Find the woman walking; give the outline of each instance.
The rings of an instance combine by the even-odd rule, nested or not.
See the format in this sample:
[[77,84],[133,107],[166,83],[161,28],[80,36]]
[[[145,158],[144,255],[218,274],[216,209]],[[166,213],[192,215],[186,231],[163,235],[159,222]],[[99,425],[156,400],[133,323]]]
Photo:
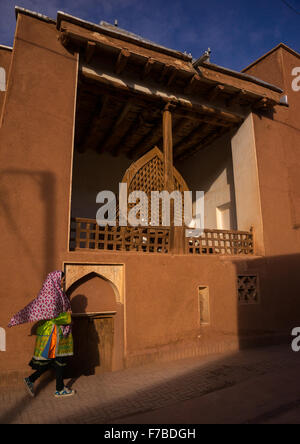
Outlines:
[[35,372],[23,380],[30,396],[34,396],[34,382],[45,372],[51,368],[55,368],[56,378],[56,388],[55,397],[59,398],[68,397],[74,395],[74,391],[64,386],[63,373],[67,363],[66,361],[68,357],[73,355],[73,339],[71,329],[71,306],[69,300],[63,290],[64,280],[64,273],[60,271],[54,271],[48,275],[36,299],[35,299],[23,309],[12,317],[8,327],[30,322],[40,321],[37,328],[37,337],[33,356],[29,364]]

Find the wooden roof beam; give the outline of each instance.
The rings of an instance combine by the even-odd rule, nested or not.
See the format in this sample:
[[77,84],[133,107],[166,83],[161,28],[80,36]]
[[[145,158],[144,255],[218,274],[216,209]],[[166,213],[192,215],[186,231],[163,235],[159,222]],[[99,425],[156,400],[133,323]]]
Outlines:
[[174,156],[176,160],[184,151],[186,151],[190,146],[194,146],[196,142],[194,141],[201,139],[203,136],[203,131],[209,129],[211,129],[213,126],[209,124],[205,123],[199,123],[199,125],[179,142],[174,146]]
[[177,75],[177,71],[173,66],[170,71],[170,74],[167,80],[167,87],[170,87]]
[[266,97],[258,100],[253,104],[252,105],[253,108],[257,110],[266,110],[272,107],[273,105],[272,101]]
[[121,79],[109,73],[103,72],[99,72],[94,68],[83,66],[82,69],[82,74],[87,78],[98,82],[107,85],[129,92],[157,101],[169,101],[171,100],[183,109],[196,113],[206,114],[208,116],[214,116],[218,118],[232,123],[241,122],[244,118],[242,114],[235,113],[203,102],[202,100],[194,97],[187,97],[176,93],[171,95],[169,91],[162,88],[161,89],[157,88],[155,90],[138,83],[134,80],[125,79]]
[[[136,145],[140,143],[140,141],[147,137],[149,133],[153,129],[154,125],[153,123],[145,122],[140,114],[137,119],[133,123],[130,127],[128,131],[125,135],[120,144],[117,154],[122,150],[128,155],[130,156],[130,153],[135,150]],[[139,140],[134,144],[127,145],[135,139],[134,138]]]
[[88,41],[86,45],[85,57],[86,63],[90,63],[94,55],[96,47],[96,43],[91,41]]
[[213,132],[213,133],[208,135],[198,142],[193,146],[186,150],[185,150],[179,154],[176,158],[177,161],[182,161],[211,144],[216,140],[223,136],[228,130],[222,128],[218,130]]
[[101,105],[98,105],[94,114],[91,121],[90,125],[89,130],[83,143],[79,149],[80,152],[85,152],[88,148],[93,147],[97,144],[98,144],[98,139],[96,136],[97,129],[99,126],[103,117],[106,113],[106,109],[110,99],[110,98],[107,94],[101,102]]
[[194,74],[190,79],[187,85],[184,90],[184,93],[187,94],[188,94],[192,93],[196,86],[199,81],[201,81],[200,76],[198,74]]
[[172,66],[168,64],[164,64],[160,75],[159,82],[160,83],[164,83],[166,79],[167,78],[169,77],[172,71]]
[[216,83],[224,85],[227,87],[231,87],[237,90],[244,90],[249,96],[254,95],[274,100],[274,104],[280,104],[280,99],[282,95],[282,91],[276,87],[268,84],[253,77],[249,76],[213,65],[213,64],[206,63],[197,68],[202,81]]
[[152,58],[148,58],[146,64],[144,66],[143,71],[141,75],[141,79],[146,79],[149,75],[154,64],[155,64],[155,60]]
[[118,118],[106,140],[105,140],[101,146],[100,152],[110,151],[111,149],[115,148],[118,142],[124,135],[128,129],[128,123],[126,122],[128,115],[132,110],[134,105],[132,100],[125,104]]
[[129,157],[133,158],[134,157],[138,157],[142,155],[148,151],[150,149],[151,149],[161,140],[162,136],[162,121],[160,120],[154,128],[155,129],[150,130],[148,134],[144,137],[136,147],[129,153]]
[[130,57],[130,53],[128,50],[124,49],[122,49],[119,53],[115,66],[114,70],[117,75],[120,75],[124,70],[128,62]]
[[234,104],[236,104],[242,99],[247,97],[247,94],[245,90],[241,90],[239,91],[226,100],[226,106],[228,106],[228,107]]
[[224,85],[221,85],[217,84],[211,88],[206,96],[207,100],[210,102],[211,102],[216,99],[219,95],[221,93],[225,90],[225,89]]
[[218,115],[210,117],[205,114],[200,114],[192,113],[194,114],[189,114],[186,112],[177,108],[176,112],[175,113],[176,117],[180,117],[184,119],[194,120],[200,123],[206,123],[220,127],[227,127],[232,126],[232,122],[229,122],[221,118],[220,119]]

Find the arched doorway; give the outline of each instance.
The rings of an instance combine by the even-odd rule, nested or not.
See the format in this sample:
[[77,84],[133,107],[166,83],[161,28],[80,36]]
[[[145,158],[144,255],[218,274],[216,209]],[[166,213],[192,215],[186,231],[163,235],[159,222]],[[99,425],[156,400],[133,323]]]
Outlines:
[[74,356],[70,365],[70,377],[77,377],[81,375],[88,375],[117,370],[123,367],[124,341],[124,323],[123,319],[124,315],[124,308],[120,296],[118,287],[109,279],[101,274],[99,269],[94,270],[90,269],[82,275],[82,270],[75,265],[77,273],[72,269],[72,273],[68,274],[68,268],[66,273],[67,283],[67,293],[70,299],[72,308],[73,316]]

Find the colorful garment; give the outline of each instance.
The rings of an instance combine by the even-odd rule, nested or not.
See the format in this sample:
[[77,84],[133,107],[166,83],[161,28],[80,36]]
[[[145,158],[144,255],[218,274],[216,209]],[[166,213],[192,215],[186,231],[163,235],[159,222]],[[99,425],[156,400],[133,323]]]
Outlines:
[[71,323],[71,314],[68,312],[64,312],[54,319],[41,322],[37,329],[37,336],[33,359],[36,360],[46,360],[60,357],[73,356],[73,340],[72,333],[65,335],[63,334],[62,327],[64,327]]
[[[57,318],[62,313],[71,311],[71,306],[67,297],[61,288],[62,271],[55,271],[50,273],[49,273],[37,297],[23,309],[13,316],[8,326],[9,327],[29,322],[33,322],[43,320],[49,320]],[[61,325],[60,328],[63,335],[68,336],[71,332],[71,325]]]

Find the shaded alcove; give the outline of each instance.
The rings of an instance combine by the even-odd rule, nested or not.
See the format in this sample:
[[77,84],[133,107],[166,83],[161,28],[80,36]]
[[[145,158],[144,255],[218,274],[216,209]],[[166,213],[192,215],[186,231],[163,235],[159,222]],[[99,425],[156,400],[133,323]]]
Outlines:
[[111,281],[94,272],[91,272],[73,283],[67,292],[70,299],[72,308],[74,347],[74,356],[71,360],[70,365],[70,377],[95,374],[120,369],[123,365],[123,307],[119,300],[117,288]]

